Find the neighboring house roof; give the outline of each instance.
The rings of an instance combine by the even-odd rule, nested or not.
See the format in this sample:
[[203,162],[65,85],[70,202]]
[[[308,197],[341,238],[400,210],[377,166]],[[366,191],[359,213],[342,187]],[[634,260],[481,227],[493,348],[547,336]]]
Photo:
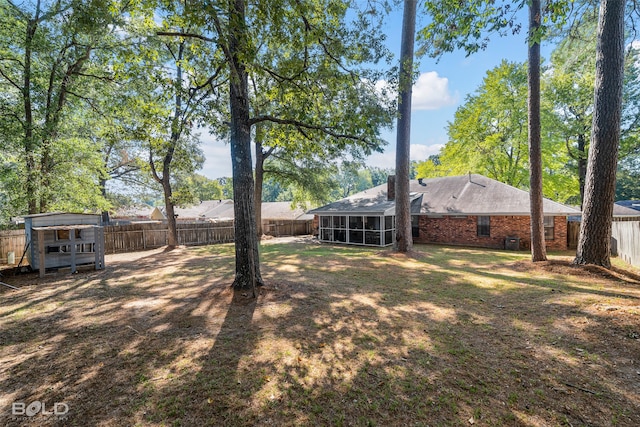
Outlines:
[[640,217],[640,211],[627,207],[619,205],[617,202],[614,204],[613,215],[615,217]]
[[292,202],[262,202],[262,209],[261,216],[263,220],[313,220],[313,215],[307,215],[304,209],[297,207],[292,208]]
[[615,202],[617,206],[618,205],[638,211],[640,211],[640,200],[622,200],[624,201],[619,201]]
[[[476,174],[426,179],[421,183],[416,180],[410,182],[411,208],[413,214],[440,215],[530,215],[530,206],[529,193],[498,181]],[[338,201],[310,211],[309,214],[349,214],[358,213],[364,215],[395,215],[395,202],[387,200],[387,183]],[[579,215],[581,211],[547,199],[543,199],[543,211],[545,215],[555,216]]]
[[174,207],[174,211],[178,216],[178,218],[182,220],[193,219],[226,219],[233,218],[233,200],[224,199],[222,200],[214,200],[202,201],[197,205],[196,205],[185,208]]
[[[203,201],[198,205],[186,209],[176,208],[175,209],[179,219],[230,219],[234,219],[234,206],[232,200],[214,200],[212,201]],[[305,213],[304,210],[297,208],[291,209],[292,202],[262,202],[262,219],[266,220],[270,219],[279,220],[312,219],[312,217],[308,218],[304,218]]]
[[150,212],[149,218],[153,220],[162,220],[166,219],[166,215],[157,207],[155,207],[151,213]]
[[[226,199],[218,200],[203,201],[196,205],[185,208],[175,207],[174,212],[179,220],[228,220],[234,218],[234,205],[232,200]],[[303,209],[291,207],[292,202],[262,202],[262,220],[313,220],[313,215],[307,215]],[[148,208],[139,210],[134,208],[126,210],[119,211],[118,217],[125,217],[125,215],[120,215],[120,212],[134,214],[130,217],[138,217],[142,216],[153,219],[160,220],[166,219],[164,207]],[[140,216],[140,212],[145,212],[141,215]]]
[[139,206],[121,207],[110,217],[115,218],[144,218],[148,219],[150,215],[153,210],[153,207],[149,205],[141,205]]

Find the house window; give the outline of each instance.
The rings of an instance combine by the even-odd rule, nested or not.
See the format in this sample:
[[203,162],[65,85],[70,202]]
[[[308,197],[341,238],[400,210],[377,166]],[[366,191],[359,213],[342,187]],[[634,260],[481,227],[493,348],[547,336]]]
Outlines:
[[477,234],[478,236],[482,236],[489,237],[490,235],[490,216],[478,216],[477,219]]
[[415,238],[419,238],[420,234],[419,229],[419,216],[414,214],[411,218],[412,233],[412,237]]
[[545,240],[554,240],[554,217],[552,216],[544,216],[544,226]]

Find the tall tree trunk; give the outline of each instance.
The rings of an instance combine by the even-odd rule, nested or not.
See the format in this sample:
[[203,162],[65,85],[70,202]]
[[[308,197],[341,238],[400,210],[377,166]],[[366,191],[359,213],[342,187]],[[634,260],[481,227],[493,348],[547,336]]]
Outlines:
[[[50,191],[51,183],[51,177],[53,170],[53,161],[51,157],[51,147],[52,137],[45,137],[41,144],[40,165],[39,169],[40,173],[39,180],[39,209],[40,213],[47,212],[49,203],[52,199],[52,196]],[[47,122],[45,122],[45,127],[46,129],[50,128]]]
[[35,137],[33,131],[34,126],[31,95],[31,71],[32,49],[33,40],[37,28],[39,8],[36,11],[36,17],[28,21],[26,31],[24,61],[23,98],[25,118],[25,135],[24,142],[26,170],[26,176],[25,189],[27,200],[29,214],[34,214],[39,213],[38,206],[38,189],[37,185],[38,181],[37,162],[35,150]]
[[585,186],[587,167],[586,139],[584,134],[580,134],[578,137],[578,157],[577,161],[578,167],[578,173],[580,192],[580,202],[581,210],[583,207]]
[[242,57],[245,53],[247,41],[247,35],[244,0],[231,0],[230,20],[229,49],[231,57],[230,100],[231,123],[230,130],[231,136],[230,140],[233,178],[236,275],[233,285],[235,290],[249,293],[254,297],[258,296],[256,287],[263,284],[260,273],[258,243],[255,219],[254,190],[254,183],[252,170],[249,103],[248,76]]
[[[101,176],[99,178],[99,184],[100,192],[101,196],[105,199],[107,198],[107,194],[106,187],[107,180],[105,177]],[[101,212],[102,220],[103,225],[107,225],[110,221],[109,211],[105,210]]]
[[177,234],[177,228],[171,184],[171,165],[176,148],[182,134],[182,123],[183,119],[182,101],[183,69],[181,64],[184,54],[185,43],[180,43],[176,60],[175,102],[174,111],[174,116],[172,120],[170,142],[163,160],[163,174],[160,182],[163,188],[165,204],[165,210],[167,218],[168,235],[167,242],[168,249],[172,249],[179,245]]
[[165,205],[165,211],[167,219],[167,227],[168,231],[167,238],[167,249],[172,249],[179,245],[177,233],[177,224],[174,207],[174,204],[172,200],[172,191],[169,179],[170,175],[170,171],[166,170],[163,172],[162,183]]
[[531,246],[532,262],[544,261],[547,259],[545,243],[544,226],[542,184],[541,126],[540,109],[540,54],[539,31],[541,19],[541,9],[540,0],[530,0],[529,12],[528,87],[528,125],[530,172],[530,203],[531,225]]
[[262,199],[264,175],[264,165],[265,157],[262,143],[264,135],[261,124],[255,124],[255,186],[254,193],[256,230],[258,239],[260,239],[263,233],[261,211],[262,213]]
[[585,188],[585,197],[575,264],[592,264],[610,267],[610,244],[618,152],[620,133],[624,71],[624,20],[625,2],[617,0],[601,0],[599,17],[597,41],[594,110]]
[[411,225],[410,196],[409,192],[410,186],[410,144],[412,87],[415,27],[417,0],[405,0],[404,5],[400,70],[399,77],[398,116],[397,123],[396,161],[395,203],[396,209],[396,237],[394,245],[396,251],[405,253],[411,250],[413,243]]

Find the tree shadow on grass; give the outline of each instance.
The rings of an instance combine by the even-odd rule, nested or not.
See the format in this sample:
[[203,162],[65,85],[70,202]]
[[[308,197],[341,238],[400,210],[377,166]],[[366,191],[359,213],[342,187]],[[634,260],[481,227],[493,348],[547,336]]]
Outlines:
[[[22,424],[5,416],[12,401],[66,402],[71,410],[66,420],[40,417],[41,424],[78,425],[427,425],[468,425],[470,418],[479,423],[511,425],[610,424],[616,416],[620,426],[637,421],[639,393],[628,377],[615,377],[614,365],[627,369],[637,341],[607,336],[611,329],[609,311],[584,313],[566,298],[590,295],[620,302],[624,293],[599,294],[570,282],[559,297],[549,289],[548,278],[531,277],[519,288],[522,299],[516,299],[517,288],[504,293],[497,285],[514,279],[497,268],[476,271],[467,278],[469,268],[457,262],[385,258],[354,248],[326,257],[327,247],[301,245],[264,251],[263,275],[267,283],[257,300],[245,301],[229,290],[234,261],[227,248],[195,251],[196,256],[160,254],[101,273],[79,275],[42,286],[35,305],[26,290],[2,302],[2,334],[0,382],[4,398],[0,408],[8,425]],[[594,341],[607,339],[621,351],[612,355]],[[536,317],[536,310],[554,307],[553,317]],[[46,307],[48,293],[60,306]],[[426,251],[445,259],[436,247]],[[598,393],[592,395],[566,383]],[[488,280],[481,287],[475,279]]]
[[[533,309],[536,301],[528,298],[516,310],[484,302],[496,299],[496,291],[480,288],[468,281],[460,281],[454,268],[446,273],[438,284],[429,283],[429,266],[424,267],[422,280],[414,278],[398,287],[398,272],[385,272],[376,259],[359,259],[355,276],[337,263],[304,256],[309,271],[318,270],[327,276],[324,280],[306,275],[300,276],[289,253],[272,253],[265,263],[263,274],[270,284],[255,306],[253,330],[238,335],[236,314],[229,312],[225,325],[205,359],[212,364],[198,371],[197,379],[183,386],[189,390],[207,390],[213,398],[208,406],[192,406],[194,412],[178,418],[160,410],[158,419],[187,424],[195,422],[211,425],[407,425],[411,424],[460,425],[483,420],[488,423],[519,425],[604,422],[632,423],[638,394],[629,382],[618,382],[599,372],[602,365],[584,366],[586,358],[574,348],[596,349],[565,332],[558,339],[556,327],[538,319],[527,319],[526,305]],[[558,305],[556,314],[562,320],[572,314],[571,308]],[[440,293],[439,286],[458,286],[456,294]],[[223,338],[233,333],[240,343],[224,342]],[[229,358],[224,355],[239,348],[243,354]],[[593,315],[590,320],[597,324],[607,319]],[[454,295],[475,295],[474,299],[458,299]],[[597,326],[590,332],[596,337],[603,333]],[[541,286],[543,279],[533,279],[530,284]],[[495,275],[495,281],[508,280],[508,276]],[[595,377],[603,381],[596,386],[591,380]],[[543,292],[536,292],[538,300],[543,299]],[[575,286],[566,292],[581,292]],[[592,386],[596,394],[585,393]],[[173,395],[164,391],[157,396]],[[389,281],[379,280],[387,274]]]

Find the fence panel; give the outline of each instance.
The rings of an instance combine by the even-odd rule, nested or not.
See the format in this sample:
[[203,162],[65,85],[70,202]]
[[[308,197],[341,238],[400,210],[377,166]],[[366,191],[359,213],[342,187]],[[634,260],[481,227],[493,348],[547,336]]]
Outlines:
[[25,234],[24,230],[8,230],[4,231],[0,231],[0,264],[4,265],[8,264],[8,255],[11,251],[13,254],[13,265],[17,265],[20,261],[25,249]]
[[264,234],[270,235],[275,237],[305,235],[311,234],[312,222],[311,220],[267,220],[263,222],[263,230]]
[[[129,252],[152,249],[167,245],[168,232],[166,223],[136,223],[130,224],[109,226],[105,227],[105,244],[107,253],[116,253]],[[203,245],[234,242],[234,229],[232,221],[218,223],[198,222],[177,224],[178,243],[182,245]]]
[[568,249],[577,249],[580,227],[580,222],[575,221],[571,221],[566,224],[568,225],[567,230],[567,245]]
[[630,264],[636,267],[640,267],[640,221],[614,221],[612,224],[612,239],[615,241],[618,257]]
[[156,229],[153,228],[149,229],[143,229],[144,241],[144,249],[152,249],[161,247],[167,245],[168,239],[168,231],[166,228],[160,229]]
[[[108,254],[141,251],[161,247],[167,245],[167,224],[159,222],[151,223],[136,223],[104,226],[105,242],[104,252]],[[182,245],[206,245],[233,242],[235,238],[233,220],[215,223],[203,222],[177,223],[178,242]],[[15,252],[15,263],[17,264],[24,250],[25,242],[24,230],[0,231],[0,264],[7,264],[7,252]],[[275,236],[305,235],[310,234],[312,225],[311,221],[272,221],[266,221],[265,233]]]
[[118,253],[144,250],[145,248],[144,230],[140,229],[125,229],[125,227],[129,228],[131,226],[105,226],[105,253]]

